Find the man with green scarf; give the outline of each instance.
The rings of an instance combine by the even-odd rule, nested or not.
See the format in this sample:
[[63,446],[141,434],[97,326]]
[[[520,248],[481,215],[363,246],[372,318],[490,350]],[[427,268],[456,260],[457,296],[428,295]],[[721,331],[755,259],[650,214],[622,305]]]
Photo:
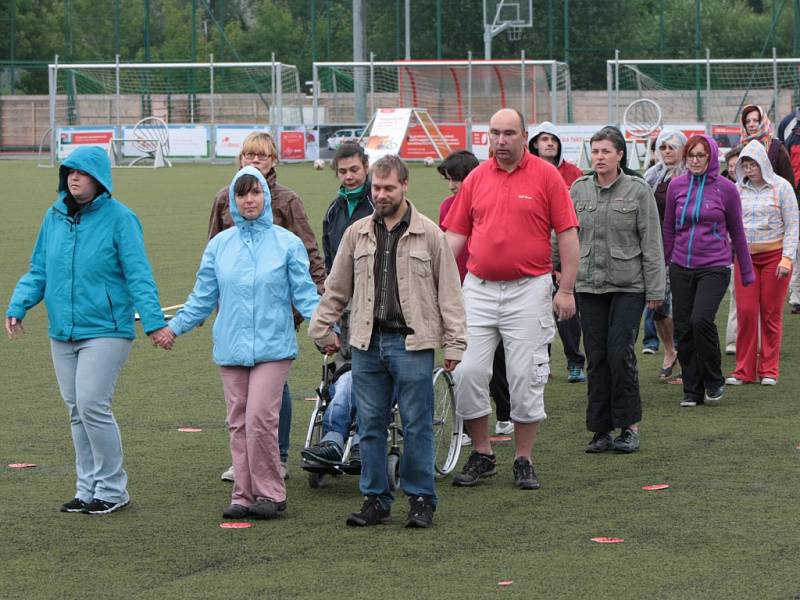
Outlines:
[[337,149],[333,159],[333,167],[341,184],[337,196],[330,205],[323,220],[323,245],[326,272],[330,272],[335,255],[346,229],[354,222],[373,213],[374,207],[371,197],[371,187],[368,178],[368,159],[364,150],[358,143],[347,142],[340,145]]

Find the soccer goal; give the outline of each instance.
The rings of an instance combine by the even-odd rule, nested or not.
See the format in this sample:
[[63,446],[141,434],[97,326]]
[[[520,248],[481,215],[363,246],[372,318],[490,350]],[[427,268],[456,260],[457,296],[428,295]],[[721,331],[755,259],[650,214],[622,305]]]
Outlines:
[[570,89],[569,69],[565,62],[526,60],[523,54],[519,60],[489,60],[427,61],[421,60],[386,62],[375,61],[342,63],[318,62],[313,65],[314,90],[313,105],[314,124],[365,124],[378,108],[424,107],[436,123],[488,123],[490,117],[498,108],[511,107],[521,110],[530,122],[549,120],[556,123],[566,122]]
[[[255,124],[271,127],[275,134],[285,125],[303,124],[303,96],[297,67],[279,62],[214,63],[213,55],[207,63],[166,63],[156,64],[132,63],[62,64],[56,59],[49,67],[49,116],[51,131],[51,165],[66,153],[69,145],[88,140],[109,147],[112,139],[132,138],[134,128],[142,119],[153,118],[169,124],[169,157],[215,158],[214,128],[218,125]],[[133,159],[144,150],[126,142],[120,152]]]
[[662,108],[664,124],[681,123],[733,124],[739,122],[741,109],[748,104],[761,105],[776,121],[793,109],[793,99],[800,98],[800,59],[779,58],[773,51],[773,58],[755,59],[713,59],[707,51],[706,59],[658,60],[615,59],[607,61],[608,113],[609,121],[619,123],[626,106],[640,98],[650,98]]

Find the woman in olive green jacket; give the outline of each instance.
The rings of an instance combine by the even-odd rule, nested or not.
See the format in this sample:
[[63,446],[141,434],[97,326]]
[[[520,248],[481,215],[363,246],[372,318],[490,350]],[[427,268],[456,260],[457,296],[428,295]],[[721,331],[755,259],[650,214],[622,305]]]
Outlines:
[[[595,433],[585,452],[596,453],[613,449],[627,454],[638,449],[641,406],[636,358],[634,347],[644,306],[654,308],[662,302],[665,290],[665,269],[659,217],[653,193],[643,179],[625,174],[620,165],[626,141],[615,131],[605,127],[591,137],[591,156],[593,173],[576,180],[570,191],[580,223],[580,261],[576,287],[588,367],[587,429]],[[620,435],[612,440],[611,431],[620,428]]]

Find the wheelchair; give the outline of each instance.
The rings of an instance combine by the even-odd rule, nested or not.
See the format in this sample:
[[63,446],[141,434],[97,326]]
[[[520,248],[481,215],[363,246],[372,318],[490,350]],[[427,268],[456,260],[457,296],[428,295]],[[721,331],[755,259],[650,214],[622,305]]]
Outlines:
[[[456,414],[453,375],[438,366],[432,373],[434,396],[433,430],[434,436],[435,471],[438,480],[452,472],[458,462],[462,444],[463,422]],[[350,367],[342,359],[337,362],[326,356],[323,361],[321,382],[316,390],[315,405],[311,415],[304,447],[318,444],[323,436],[323,420],[325,412],[332,401],[330,389],[335,380]],[[353,460],[353,439],[356,432],[353,423],[339,464],[333,465],[318,463],[302,458],[300,467],[308,473],[308,485],[314,489],[324,487],[329,477],[360,474],[360,461]],[[395,404],[392,409],[387,430],[388,459],[387,472],[390,490],[394,491],[400,487],[400,459],[402,452],[403,430],[398,408]]]

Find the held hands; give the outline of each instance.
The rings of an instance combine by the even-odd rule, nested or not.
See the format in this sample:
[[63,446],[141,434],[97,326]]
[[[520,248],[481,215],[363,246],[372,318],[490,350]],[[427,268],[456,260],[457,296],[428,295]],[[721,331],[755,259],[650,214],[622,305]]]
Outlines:
[[158,346],[166,350],[172,350],[176,336],[169,327],[164,327],[151,333],[149,336],[154,346]]
[[452,359],[445,359],[443,364],[444,370],[452,373],[460,362],[460,360]]
[[646,302],[646,307],[649,309],[654,310],[659,307],[663,304],[663,300],[651,300]]
[[5,328],[9,339],[12,340],[17,339],[20,335],[24,334],[24,328],[21,320],[19,320],[15,317],[6,317],[5,322]]
[[334,342],[323,347],[322,350],[326,355],[331,356],[335,354],[340,350],[341,346],[339,336],[336,334],[334,334]]

